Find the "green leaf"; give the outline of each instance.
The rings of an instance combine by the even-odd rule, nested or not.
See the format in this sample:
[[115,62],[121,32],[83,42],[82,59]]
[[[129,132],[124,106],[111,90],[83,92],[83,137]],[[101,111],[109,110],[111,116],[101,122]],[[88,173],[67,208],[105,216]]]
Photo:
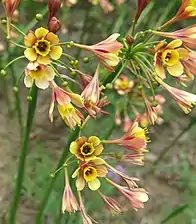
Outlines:
[[168,222],[170,219],[174,218],[181,213],[190,206],[187,205],[189,204],[186,204],[178,206],[175,210],[173,210],[162,222],[161,220],[161,224]]

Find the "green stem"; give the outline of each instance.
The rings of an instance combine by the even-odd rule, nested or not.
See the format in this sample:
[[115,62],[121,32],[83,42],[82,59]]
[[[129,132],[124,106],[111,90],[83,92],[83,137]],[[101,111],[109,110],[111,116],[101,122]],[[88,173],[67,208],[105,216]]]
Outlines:
[[17,209],[19,202],[22,185],[24,177],[25,168],[25,164],[27,153],[30,132],[34,116],[36,106],[37,98],[37,87],[35,86],[34,85],[31,93],[32,101],[29,102],[28,109],[26,124],[24,130],[22,141],[21,149],[20,153],[18,169],[18,173],[15,187],[11,204],[9,216],[9,224],[15,224],[15,218]]
[[[48,184],[45,186],[47,186],[44,192],[45,192],[44,196],[41,201],[36,218],[36,224],[42,224],[42,217],[46,206],[49,199],[51,193],[53,189],[53,187],[55,183],[56,178],[57,178],[59,173],[58,173],[54,176],[55,177],[50,179]],[[57,170],[63,165],[65,161],[68,156],[69,152],[69,146],[71,142],[77,138],[79,133],[80,129],[78,126],[74,131],[72,131],[70,136],[66,144],[65,145],[63,152],[59,160],[56,170]]]

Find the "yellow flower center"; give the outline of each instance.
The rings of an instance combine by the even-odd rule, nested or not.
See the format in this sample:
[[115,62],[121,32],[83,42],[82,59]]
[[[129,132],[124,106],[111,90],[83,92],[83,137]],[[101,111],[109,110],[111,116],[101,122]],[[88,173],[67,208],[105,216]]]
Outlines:
[[32,78],[38,80],[38,79],[42,79],[45,75],[45,73],[42,68],[43,67],[39,66],[35,68],[35,69],[30,71],[29,74]]
[[85,156],[92,155],[93,154],[95,150],[92,144],[90,143],[86,143],[88,142],[84,143],[80,149],[81,150],[81,154]]
[[94,167],[88,166],[86,168],[85,166],[83,173],[84,171],[84,179],[88,182],[90,182],[96,179],[98,175],[97,172],[97,171]]
[[127,89],[129,85],[130,84],[126,81],[121,81],[120,85],[119,85],[121,89]]
[[194,7],[196,7],[196,0],[190,0],[189,4],[187,5]]
[[63,119],[66,117],[70,116],[70,114],[74,114],[75,112],[75,110],[71,103],[64,106],[62,105],[58,105],[58,108],[59,112]]
[[172,66],[176,64],[177,64],[177,63],[179,60],[179,54],[177,50],[165,50],[164,52],[163,50],[161,57],[163,62],[168,66]]
[[44,57],[45,56],[49,54],[50,50],[50,42],[46,40],[43,38],[42,39],[37,41],[34,46],[36,53]]

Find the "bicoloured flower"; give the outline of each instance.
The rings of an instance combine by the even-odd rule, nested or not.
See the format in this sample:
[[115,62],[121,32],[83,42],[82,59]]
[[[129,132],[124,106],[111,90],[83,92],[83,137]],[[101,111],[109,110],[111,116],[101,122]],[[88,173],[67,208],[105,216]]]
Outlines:
[[121,138],[113,140],[104,140],[101,142],[108,144],[116,144],[121,146],[127,149],[132,150],[139,152],[144,152],[147,150],[145,149],[147,145],[148,139],[146,136],[147,130],[140,127],[139,127],[137,119],[134,119],[136,120],[132,122],[132,124],[129,129]]
[[53,80],[55,76],[55,72],[54,71],[50,66],[42,65],[41,65],[36,62],[34,63],[29,63],[26,68],[25,70],[25,74],[24,83],[27,88],[33,87],[32,86],[34,82],[36,86],[41,89],[45,89],[48,88],[50,81],[52,81]]
[[54,81],[50,82],[50,83],[52,91],[50,106],[49,113],[49,118],[52,123],[53,119],[53,113],[55,101],[56,100],[58,104],[58,110],[62,118],[67,125],[73,129],[75,128],[76,124],[80,125],[82,120],[83,120],[83,115],[71,104],[73,103],[78,107],[82,108],[84,106],[82,97],[80,95],[70,92],[66,91],[58,86]]
[[113,34],[106,39],[96,44],[90,46],[86,45],[78,44],[74,44],[74,46],[81,48],[85,50],[89,51],[95,55],[99,60],[109,71],[113,71],[113,69],[112,67],[116,66],[119,62],[120,60],[118,55],[120,50],[123,46],[120,42],[117,41],[117,38],[121,35],[117,33],[116,33],[114,34]]
[[51,63],[51,59],[53,60],[57,60],[61,57],[62,53],[62,48],[59,46],[55,46],[59,44],[59,40],[58,36],[53,33],[42,27],[35,30],[34,34],[33,31],[29,31],[29,33],[25,36],[24,43],[27,48],[24,52],[25,55],[28,60],[32,62],[36,61],[37,63],[46,65]]
[[98,77],[99,65],[98,66],[94,76],[91,80],[85,87],[81,95],[84,99],[84,103],[85,107],[84,108],[89,115],[94,119],[95,119],[97,114],[100,113],[104,114],[108,114],[107,112],[102,110],[101,108],[109,104],[109,102],[107,99],[107,97],[105,97],[100,100],[100,92],[99,81]]
[[101,184],[99,179],[97,178],[102,177],[106,177],[106,176],[108,172],[104,164],[105,164],[105,162],[104,160],[100,158],[96,158],[96,159],[86,162],[80,162],[80,167],[76,169],[72,176],[72,178],[78,177],[77,178],[76,183],[76,187],[78,191],[82,191],[84,188],[86,183],[87,183],[89,188],[93,191],[94,191],[100,188]]
[[131,80],[130,82],[127,76],[123,75],[122,75],[117,79],[115,80],[114,87],[116,89],[118,94],[123,95],[127,93],[131,92],[132,89],[134,85],[134,82]]
[[88,139],[84,136],[82,136],[77,139],[70,144],[70,152],[75,155],[78,159],[84,161],[88,161],[94,159],[102,153],[103,149],[103,145],[102,145],[100,140],[98,137],[94,136],[89,137]]
[[98,192],[104,202],[105,205],[108,210],[114,215],[119,215],[122,211],[122,206],[114,199],[103,194],[99,191]]
[[163,25],[164,27],[172,24],[178,21],[183,20],[196,18],[196,1],[194,0],[182,0],[181,6],[180,7],[178,11],[175,16]]
[[189,51],[186,49],[181,47],[182,43],[182,41],[180,40],[174,40],[165,47],[162,46],[166,43],[164,41],[160,42],[155,48],[154,63],[155,70],[157,74],[160,78],[164,79],[166,78],[164,66],[166,68],[170,75],[177,77],[178,77],[183,74],[184,70],[184,67],[182,62],[186,63],[186,62],[189,58]]
[[179,89],[172,87],[167,84],[161,79],[157,76],[154,77],[154,78],[163,88],[167,90],[170,95],[176,102],[180,107],[186,114],[190,112],[191,111],[192,107],[196,105],[196,95]]
[[191,49],[196,49],[196,25],[191,25],[191,26],[172,32],[164,32],[152,31],[152,33],[156,35],[165,37],[173,39],[180,40],[182,41],[184,46],[186,46]]
[[135,18],[136,23],[139,18],[141,14],[148,4],[149,4],[150,0],[138,0],[137,10]]
[[65,172],[65,186],[62,199],[62,213],[68,212],[71,213],[77,211],[79,208],[79,206],[75,197],[70,186],[69,181],[68,172],[66,167]]
[[136,210],[140,208],[144,208],[144,203],[148,201],[148,195],[144,188],[132,188],[121,186],[108,179],[107,179],[109,183],[113,185],[124,197],[128,200],[132,207],[133,208]]
[[144,154],[142,153],[130,153],[126,154],[123,154],[121,158],[121,161],[124,162],[131,163],[137,165],[143,166],[144,164],[144,160],[143,162],[144,158]]

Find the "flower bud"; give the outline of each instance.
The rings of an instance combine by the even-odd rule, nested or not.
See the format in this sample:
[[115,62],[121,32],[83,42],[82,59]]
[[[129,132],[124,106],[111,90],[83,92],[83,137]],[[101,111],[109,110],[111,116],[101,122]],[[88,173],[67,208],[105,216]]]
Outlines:
[[16,93],[19,91],[18,87],[16,86],[13,87],[13,92]]
[[14,12],[16,9],[20,1],[21,0],[3,0],[3,3],[7,16],[11,18],[13,16]]
[[133,44],[134,40],[134,38],[130,35],[129,34],[126,38],[126,40],[129,46],[131,46]]
[[7,71],[3,69],[0,71],[1,76],[5,77],[7,75]]
[[49,22],[53,16],[54,17],[60,8],[61,6],[61,1],[59,0],[48,0],[48,4],[49,16]]
[[48,27],[49,31],[54,33],[58,32],[61,27],[61,23],[60,22],[56,17],[52,17],[49,22],[48,25]]
[[43,19],[43,15],[41,14],[36,14],[36,20],[38,21],[42,21]]

